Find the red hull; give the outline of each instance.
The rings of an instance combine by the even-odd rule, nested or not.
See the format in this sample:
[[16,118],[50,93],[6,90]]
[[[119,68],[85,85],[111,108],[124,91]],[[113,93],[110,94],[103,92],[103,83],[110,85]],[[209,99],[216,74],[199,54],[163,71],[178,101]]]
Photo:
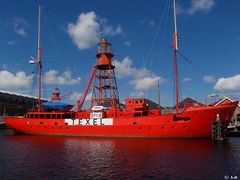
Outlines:
[[[219,114],[221,119],[225,124],[227,126],[237,105],[237,101],[232,103],[216,107],[203,107],[188,109],[183,112],[176,115],[174,114],[153,116],[131,117],[122,117],[112,118],[112,125],[72,125],[66,124],[66,119],[47,119],[20,117],[10,117],[4,118],[5,124],[17,132],[26,134],[43,135],[53,135],[76,136],[106,137],[136,137],[159,138],[186,138],[207,137],[211,137],[211,123],[216,120],[216,115]],[[79,112],[76,117],[80,117],[82,112]]]

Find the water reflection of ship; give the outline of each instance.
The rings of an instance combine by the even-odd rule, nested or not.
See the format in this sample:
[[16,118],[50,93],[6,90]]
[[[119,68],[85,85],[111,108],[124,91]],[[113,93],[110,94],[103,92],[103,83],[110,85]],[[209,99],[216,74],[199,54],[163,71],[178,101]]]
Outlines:
[[230,122],[230,123],[227,128],[227,135],[230,136],[240,136],[240,121],[237,120],[237,121]]
[[[153,178],[162,179],[173,179],[177,177],[184,179],[209,179],[209,175],[215,179],[222,179],[225,172],[229,170],[228,166],[236,162],[234,158],[236,150],[234,146],[230,141],[218,142],[214,142],[205,139],[191,140],[142,139],[100,138],[57,137],[51,136],[25,136],[19,135],[15,136],[7,136],[8,144],[11,140],[11,149],[9,149],[9,153],[14,155],[7,158],[18,167],[17,163],[21,162],[24,167],[38,166],[43,168],[41,170],[41,177],[47,177],[50,173],[52,177],[91,178],[96,178],[103,179],[108,177],[114,179],[149,179]],[[30,178],[32,174],[39,175],[40,173],[37,169],[31,168],[33,172],[29,172]],[[51,156],[51,161],[48,160]]]

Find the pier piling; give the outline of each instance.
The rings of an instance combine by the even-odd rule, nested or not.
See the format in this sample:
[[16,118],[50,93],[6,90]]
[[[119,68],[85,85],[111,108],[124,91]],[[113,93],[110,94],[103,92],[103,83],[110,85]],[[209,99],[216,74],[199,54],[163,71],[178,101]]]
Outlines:
[[217,114],[216,119],[212,124],[212,140],[216,140],[221,141],[219,140],[224,140],[224,134],[225,136],[224,132],[224,128],[225,128],[224,124],[221,120],[219,114]]

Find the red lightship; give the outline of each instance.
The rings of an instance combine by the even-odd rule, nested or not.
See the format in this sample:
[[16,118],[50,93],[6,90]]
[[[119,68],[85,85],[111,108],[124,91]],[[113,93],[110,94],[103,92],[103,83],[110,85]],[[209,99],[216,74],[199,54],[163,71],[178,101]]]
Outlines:
[[[177,40],[176,13],[174,16],[175,27],[174,40],[174,72],[176,92],[176,112],[169,114],[162,114],[160,108],[154,109],[150,109],[146,98],[133,99],[125,99],[125,107],[120,105],[117,85],[114,71],[115,67],[112,62],[113,52],[112,54],[111,45],[106,39],[102,39],[98,46],[97,55],[97,62],[93,69],[83,95],[77,102],[77,108],[76,113],[65,108],[58,109],[57,105],[54,109],[48,109],[40,103],[41,93],[40,89],[41,83],[41,71],[39,71],[39,101],[37,111],[28,112],[25,116],[13,117],[8,117],[4,118],[5,124],[17,132],[25,134],[44,135],[84,136],[93,137],[134,137],[157,138],[186,138],[211,137],[211,125],[218,114],[227,127],[238,102],[235,102],[218,106],[208,106],[189,108],[180,111],[178,105],[178,93],[177,60],[176,56],[178,48]],[[82,107],[89,90],[92,86],[92,98],[89,110],[82,110]],[[38,62],[39,70],[41,70],[41,51],[39,42],[38,55]]]

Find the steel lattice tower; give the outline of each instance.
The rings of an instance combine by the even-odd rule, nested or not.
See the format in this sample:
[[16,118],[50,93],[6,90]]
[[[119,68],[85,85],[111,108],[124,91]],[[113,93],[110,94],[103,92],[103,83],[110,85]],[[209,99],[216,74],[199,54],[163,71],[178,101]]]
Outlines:
[[91,108],[96,105],[100,106],[104,106],[116,108],[119,107],[119,98],[114,69],[115,67],[112,63],[112,59],[113,55],[111,47],[111,45],[106,39],[102,39],[98,46],[96,57],[97,57],[97,65],[93,68],[95,68],[93,91],[91,103]]

